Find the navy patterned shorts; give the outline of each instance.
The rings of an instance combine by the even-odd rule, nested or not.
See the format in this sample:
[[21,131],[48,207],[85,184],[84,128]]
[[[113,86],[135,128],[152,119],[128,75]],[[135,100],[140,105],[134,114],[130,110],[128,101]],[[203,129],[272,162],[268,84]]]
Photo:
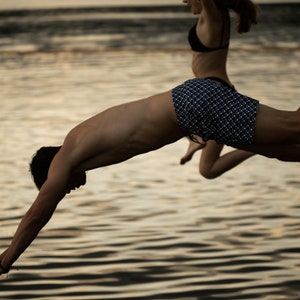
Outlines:
[[238,93],[234,89],[208,79],[200,79],[196,78],[187,81],[173,89],[172,93],[174,106],[178,122],[180,127],[187,136],[196,135],[202,137],[205,141],[210,140],[214,140],[218,143],[236,147],[243,145],[248,145],[252,143],[254,137],[255,123],[259,102],[256,100]]

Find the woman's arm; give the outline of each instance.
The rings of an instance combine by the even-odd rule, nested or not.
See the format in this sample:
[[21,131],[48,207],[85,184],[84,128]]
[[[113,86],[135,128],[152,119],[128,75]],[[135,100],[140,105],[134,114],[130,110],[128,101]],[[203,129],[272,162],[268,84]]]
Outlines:
[[220,17],[220,11],[215,1],[213,0],[201,0],[202,11],[203,15],[209,17],[209,19],[213,20]]

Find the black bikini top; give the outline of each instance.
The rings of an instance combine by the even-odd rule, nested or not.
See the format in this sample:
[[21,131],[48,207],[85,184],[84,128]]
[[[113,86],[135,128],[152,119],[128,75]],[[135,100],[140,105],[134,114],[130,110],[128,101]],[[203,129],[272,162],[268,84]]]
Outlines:
[[[188,38],[189,42],[190,45],[193,51],[200,52],[210,52],[228,48],[229,46],[229,42],[228,42],[224,45],[222,45],[223,40],[225,32],[225,20],[224,20],[222,28],[222,33],[220,39],[220,46],[213,48],[206,47],[199,39],[196,32],[197,23],[190,29]],[[229,27],[230,25],[230,20],[229,22]]]

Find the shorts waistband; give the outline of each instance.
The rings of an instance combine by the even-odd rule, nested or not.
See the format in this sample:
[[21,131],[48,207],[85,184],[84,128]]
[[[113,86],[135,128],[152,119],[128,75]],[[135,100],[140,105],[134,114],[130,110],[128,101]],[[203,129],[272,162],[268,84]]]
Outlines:
[[225,81],[222,79],[218,77],[210,76],[212,77],[205,77],[205,79],[208,79],[219,82],[220,83],[223,85],[224,85],[234,90],[235,90],[235,87],[229,84]]

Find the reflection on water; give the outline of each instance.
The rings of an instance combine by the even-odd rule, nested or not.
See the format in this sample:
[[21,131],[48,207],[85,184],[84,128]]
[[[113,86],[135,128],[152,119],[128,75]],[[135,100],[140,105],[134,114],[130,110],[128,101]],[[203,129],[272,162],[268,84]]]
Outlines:
[[[299,186],[299,164],[284,163],[255,156],[219,179],[208,181],[197,175],[197,157],[186,166],[179,166],[179,158],[185,151],[187,141],[183,140],[158,151],[137,157],[125,163],[93,171],[88,174],[89,184],[83,189],[67,197],[60,205],[52,220],[31,247],[25,252],[9,275],[1,277],[0,288],[2,299],[176,299],[188,300],[201,299],[300,299],[299,235],[300,225]],[[76,53],[39,53],[28,55],[7,54],[2,56],[0,73],[1,89],[0,134],[1,144],[0,171],[1,199],[1,249],[7,246],[19,221],[36,194],[28,172],[28,161],[35,150],[42,145],[59,145],[70,128],[85,118],[112,105],[144,97],[170,88],[191,76],[189,52],[179,51],[134,52],[119,51],[115,52]],[[250,52],[232,51],[230,61],[230,73],[237,89],[268,104],[285,109],[296,109],[299,105],[299,51]]]

